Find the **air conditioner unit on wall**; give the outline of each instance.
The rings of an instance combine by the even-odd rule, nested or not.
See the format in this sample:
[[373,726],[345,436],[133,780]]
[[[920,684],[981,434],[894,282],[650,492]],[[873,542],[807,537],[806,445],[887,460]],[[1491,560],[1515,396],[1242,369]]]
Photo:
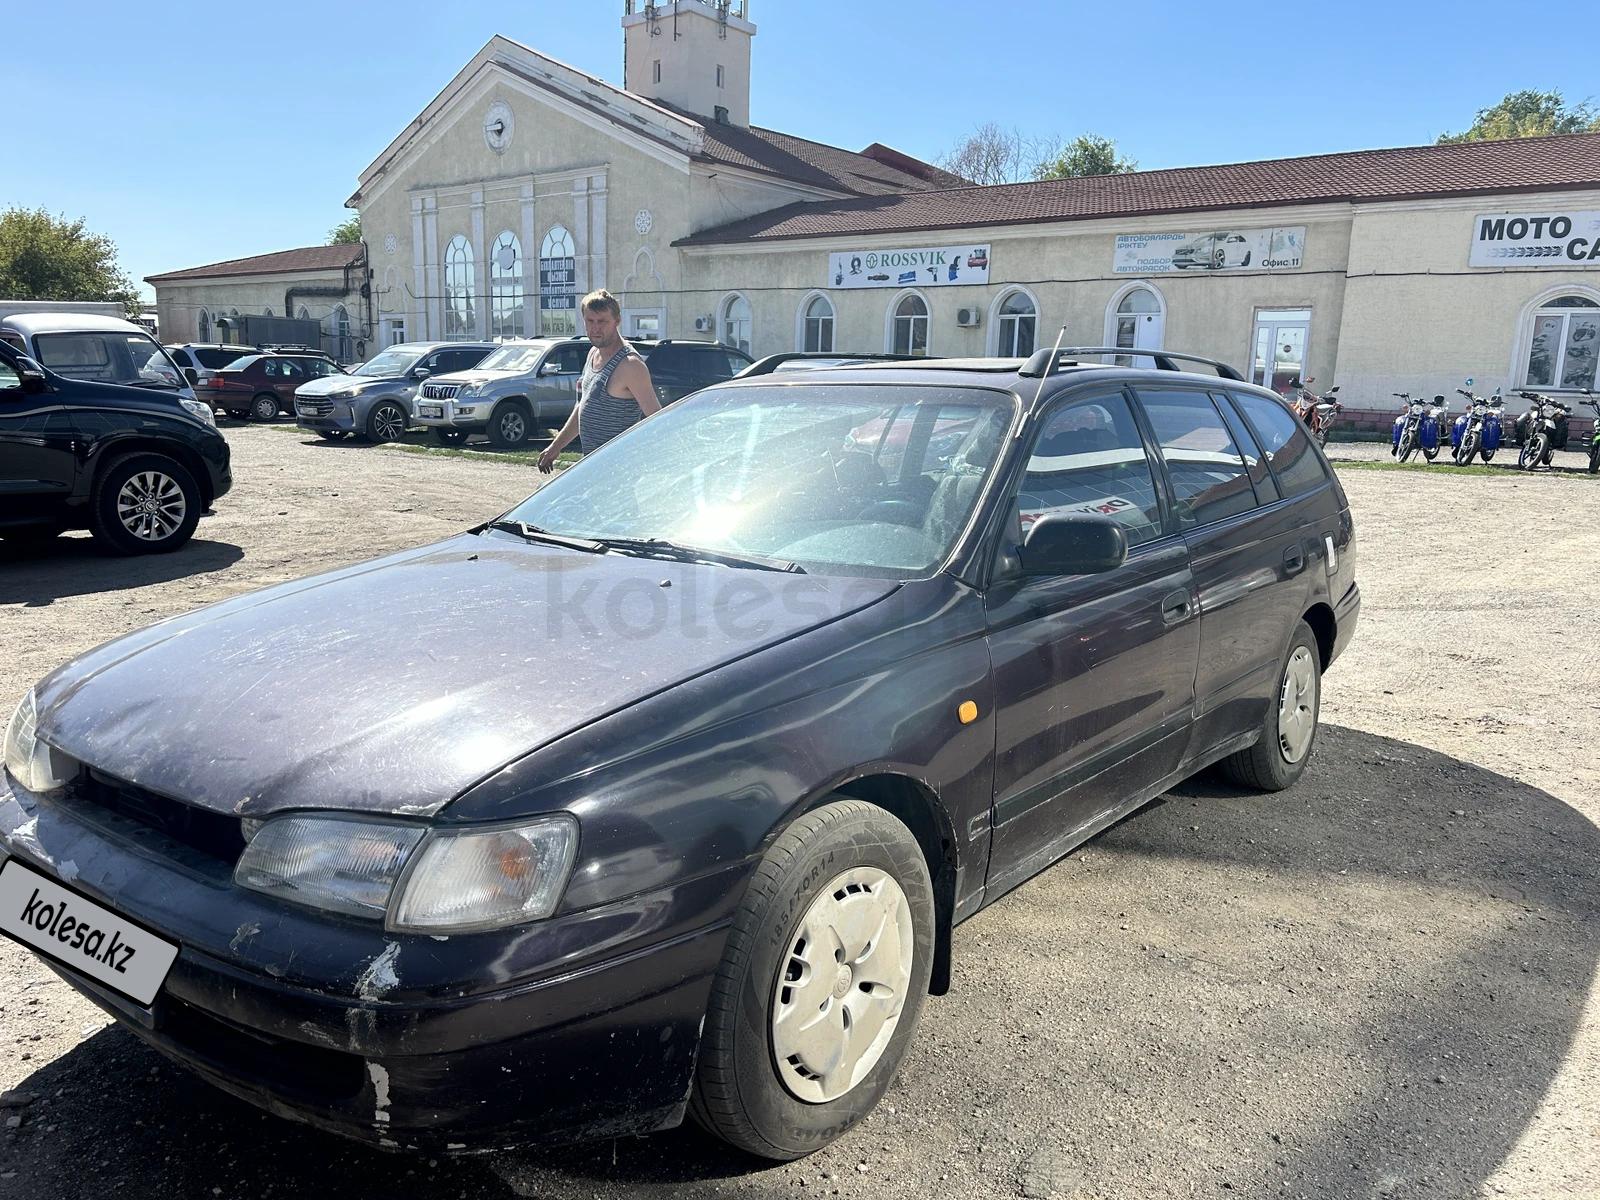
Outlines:
[[711,331],[713,327],[713,318],[708,315],[696,317],[694,321],[694,331],[703,333]]
[[959,327],[977,327],[981,322],[981,310],[976,307],[962,307],[957,310],[956,322]]

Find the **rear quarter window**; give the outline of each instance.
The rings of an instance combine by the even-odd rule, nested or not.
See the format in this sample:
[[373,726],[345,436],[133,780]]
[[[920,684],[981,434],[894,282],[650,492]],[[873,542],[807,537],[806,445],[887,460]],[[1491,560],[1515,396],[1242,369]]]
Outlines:
[[1313,490],[1328,479],[1327,469],[1302,426],[1280,402],[1249,393],[1233,393],[1233,398],[1258,438],[1284,494],[1291,497]]

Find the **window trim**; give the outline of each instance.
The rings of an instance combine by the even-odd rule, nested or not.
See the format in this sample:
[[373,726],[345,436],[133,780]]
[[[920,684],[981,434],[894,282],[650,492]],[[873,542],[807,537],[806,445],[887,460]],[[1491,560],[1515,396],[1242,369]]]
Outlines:
[[1033,307],[1034,333],[1034,351],[1039,349],[1039,333],[1041,326],[1041,306],[1037,297],[1029,288],[1019,283],[1002,288],[990,306],[988,316],[989,332],[985,351],[989,357],[1000,357],[1001,309],[1013,296],[1024,295]]
[[799,304],[796,315],[796,327],[795,350],[802,353],[806,353],[806,328],[808,320],[807,312],[813,302],[819,298],[828,304],[829,315],[826,319],[830,322],[829,339],[829,349],[820,353],[834,353],[837,339],[838,323],[838,313],[837,306],[827,292],[821,289],[813,289],[803,295]]
[[[1600,286],[1586,283],[1565,283],[1548,286],[1537,293],[1523,306],[1519,316],[1512,347],[1510,365],[1506,378],[1517,381],[1515,388],[1536,389],[1544,393],[1581,395],[1581,389],[1567,388],[1556,385],[1532,385],[1526,382],[1528,359],[1531,353],[1534,328],[1538,315],[1554,301],[1570,294],[1600,304]],[[1568,308],[1567,312],[1587,312],[1592,310]],[[1600,371],[1597,371],[1596,388],[1600,391]]]
[[716,340],[724,344],[739,349],[746,349],[735,341],[730,341],[725,337],[729,313],[733,304],[739,301],[743,302],[749,314],[750,331],[749,352],[753,353],[755,338],[754,304],[743,291],[735,290],[726,293],[718,303],[716,311]]
[[[526,297],[526,261],[520,237],[513,229],[506,228],[496,235],[489,249],[488,336],[491,340],[502,337],[518,338],[524,336],[527,312]],[[499,251],[504,243],[509,245],[515,256],[515,265],[511,271],[502,270],[499,260]],[[510,310],[502,318],[502,309]],[[510,328],[501,328],[508,323]]]
[[[465,234],[457,233],[447,242],[443,257],[444,271],[444,336],[446,340],[470,340],[476,336],[477,317],[476,304],[476,267],[471,241]],[[457,298],[465,298],[465,312],[456,309]],[[458,268],[463,278],[463,286],[458,286],[455,276]],[[453,315],[456,319],[456,332],[450,333]]]
[[[887,306],[885,313],[885,332],[884,353],[898,353],[895,349],[895,337],[898,307],[907,299],[914,297],[922,303],[924,311],[920,318],[907,318],[913,321],[920,319],[926,322],[926,332],[924,340],[924,353],[919,357],[934,357],[932,335],[932,307],[927,297],[920,288],[910,287],[897,292]],[[908,339],[908,353],[912,343],[913,339]]]

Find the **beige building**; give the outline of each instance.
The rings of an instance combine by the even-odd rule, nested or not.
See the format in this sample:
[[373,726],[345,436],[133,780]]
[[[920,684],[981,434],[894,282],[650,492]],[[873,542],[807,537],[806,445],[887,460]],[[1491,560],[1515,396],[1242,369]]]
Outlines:
[[367,243],[373,341],[520,336],[575,330],[577,297],[603,285],[621,297],[629,334],[718,338],[757,355],[800,349],[952,355],[1023,355],[1064,335],[1070,344],[1195,351],[1239,364],[1270,386],[1308,375],[1374,414],[1393,407],[1390,392],[1450,394],[1470,376],[1477,391],[1592,387],[1600,335],[1600,135],[1385,150],[980,188],[878,143],[856,153],[750,124],[751,25],[744,3],[625,3],[623,86],[592,78],[505,37],[493,37],[363,173],[350,205],[360,210]]
[[[306,247],[194,267],[146,277],[155,290],[161,338],[168,344],[192,342],[303,341],[313,334],[319,347],[341,361],[362,361],[374,351],[369,310],[370,299],[365,246],[360,243]],[[264,339],[246,336],[246,317],[290,318],[302,323],[293,327],[260,323],[256,327],[279,331]]]

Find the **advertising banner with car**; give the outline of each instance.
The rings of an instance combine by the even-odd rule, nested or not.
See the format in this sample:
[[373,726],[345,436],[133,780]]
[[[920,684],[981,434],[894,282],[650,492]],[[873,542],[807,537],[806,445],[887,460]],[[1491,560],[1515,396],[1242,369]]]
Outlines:
[[987,284],[989,279],[989,246],[964,244],[950,247],[839,252],[830,254],[827,285],[835,288],[926,287]]
[[1537,266],[1564,267],[1600,267],[1600,211],[1481,214],[1475,217],[1469,264],[1475,267]]
[[1292,270],[1301,267],[1306,227],[1280,227],[1263,229],[1117,235],[1114,253],[1114,273],[1144,275],[1187,270]]

